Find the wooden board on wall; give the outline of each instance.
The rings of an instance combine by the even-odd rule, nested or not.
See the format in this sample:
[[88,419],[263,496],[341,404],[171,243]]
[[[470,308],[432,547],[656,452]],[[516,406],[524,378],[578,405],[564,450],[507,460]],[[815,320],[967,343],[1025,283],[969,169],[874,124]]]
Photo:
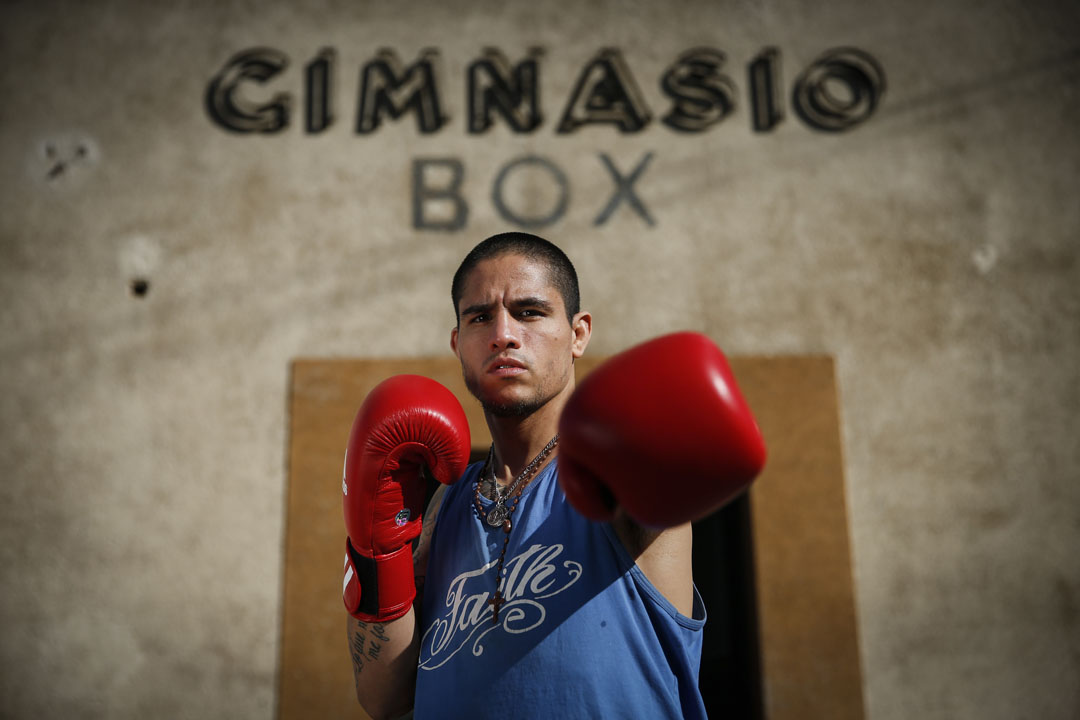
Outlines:
[[765,717],[774,720],[825,718],[832,720],[862,720],[864,711],[840,434],[834,362],[827,356],[734,359],[731,366],[759,422],[769,450],[766,470],[750,491]]
[[[822,717],[857,720],[864,717],[833,361],[828,357],[732,358],[732,367],[764,433],[769,450],[769,465],[751,493],[765,713],[770,720]],[[472,429],[474,448],[486,448],[490,441],[480,408],[465,389],[456,359],[451,357],[434,359],[312,359],[293,362],[290,393],[290,433],[281,654],[279,668],[278,711],[281,719],[367,717],[356,703],[345,637],[345,615],[340,596],[345,541],[340,493],[343,453],[354,414],[370,388],[388,376],[401,373],[422,374],[442,382],[461,399]],[[604,359],[587,357],[578,362],[579,379]]]

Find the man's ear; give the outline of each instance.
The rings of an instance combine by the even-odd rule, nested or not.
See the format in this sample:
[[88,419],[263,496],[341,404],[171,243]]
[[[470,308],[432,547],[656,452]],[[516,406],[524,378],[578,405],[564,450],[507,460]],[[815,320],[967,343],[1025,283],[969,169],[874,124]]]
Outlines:
[[455,355],[458,355],[457,346],[458,327],[456,325],[451,331],[450,342],[450,346]]
[[581,311],[574,316],[571,326],[573,335],[572,348],[572,354],[575,359],[583,355],[591,337],[591,329],[592,321],[591,314],[586,311]]

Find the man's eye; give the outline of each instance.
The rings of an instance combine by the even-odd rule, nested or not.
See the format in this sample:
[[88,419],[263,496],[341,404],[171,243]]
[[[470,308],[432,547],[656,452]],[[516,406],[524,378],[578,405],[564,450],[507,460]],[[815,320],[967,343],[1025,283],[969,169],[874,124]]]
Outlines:
[[486,321],[488,316],[484,314],[479,314],[474,316],[468,321],[473,324],[474,324]]

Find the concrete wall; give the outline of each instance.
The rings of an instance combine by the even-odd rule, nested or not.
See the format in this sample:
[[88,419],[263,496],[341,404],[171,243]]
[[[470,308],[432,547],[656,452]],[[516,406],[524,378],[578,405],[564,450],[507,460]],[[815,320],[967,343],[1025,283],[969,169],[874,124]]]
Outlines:
[[[560,219],[539,231],[564,246],[577,263],[596,323],[593,351],[609,353],[678,327],[707,331],[730,353],[828,353],[837,357],[867,708],[869,718],[1074,718],[1080,715],[1080,324],[1078,88],[1080,9],[1061,2],[835,2],[677,3],[197,2],[162,4],[116,2],[6,2],[0,9],[0,635],[0,715],[7,717],[272,717],[278,644],[289,361],[298,356],[410,356],[448,353],[449,277],[460,256],[483,236],[511,227],[490,201],[495,175],[516,157],[540,154],[566,175],[568,206]],[[363,136],[354,131],[360,69],[383,46],[410,64],[425,47],[437,48],[446,127],[423,135],[409,116]],[[790,107],[795,78],[825,50],[858,47],[881,64],[888,86],[876,112],[847,133],[814,131]],[[487,45],[499,47],[514,63],[539,46],[544,122],[533,134],[513,134],[501,120],[483,136],[466,131],[465,70]],[[253,103],[284,91],[294,95],[292,124],[279,134],[231,134],[212,122],[202,106],[207,84],[233,54],[257,46],[276,48],[291,64],[266,85],[244,85]],[[603,46],[619,48],[653,115],[636,134],[600,124],[563,135],[554,130],[582,69]],[[738,107],[703,133],[674,133],[659,120],[671,106],[658,81],[681,52],[700,46],[723,49]],[[440,232],[413,227],[412,162],[449,156],[460,160],[469,219],[460,231]],[[745,68],[766,47],[778,47],[785,119],[770,132],[753,131]],[[303,132],[303,67],[324,47],[335,47],[335,124],[318,135]],[[548,169],[520,167],[503,186],[505,204],[520,215],[544,216],[558,197]],[[624,200],[604,224],[593,224],[615,189],[601,153],[625,176],[653,153],[633,187],[655,224],[651,225]]]

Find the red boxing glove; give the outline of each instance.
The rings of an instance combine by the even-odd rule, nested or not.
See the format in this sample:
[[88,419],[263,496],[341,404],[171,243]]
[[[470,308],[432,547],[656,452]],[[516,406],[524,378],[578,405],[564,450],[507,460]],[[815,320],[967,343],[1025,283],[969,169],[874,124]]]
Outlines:
[[736,384],[725,357],[712,341],[698,333],[683,332],[657,338],[611,358],[589,374],[571,396],[561,415],[558,463],[560,483],[572,505],[593,520],[610,520],[618,504],[639,524],[663,529],[702,518],[728,502],[749,485],[764,467],[766,451],[761,433]]
[[349,614],[364,621],[388,621],[404,615],[412,605],[415,593],[411,543],[421,532],[425,482],[421,474],[421,465],[426,465],[437,480],[447,485],[459,480],[469,460],[470,434],[466,415],[454,394],[434,380],[416,375],[397,375],[382,382],[369,393],[354,419],[345,458],[343,484],[344,517],[347,534],[343,596]]

